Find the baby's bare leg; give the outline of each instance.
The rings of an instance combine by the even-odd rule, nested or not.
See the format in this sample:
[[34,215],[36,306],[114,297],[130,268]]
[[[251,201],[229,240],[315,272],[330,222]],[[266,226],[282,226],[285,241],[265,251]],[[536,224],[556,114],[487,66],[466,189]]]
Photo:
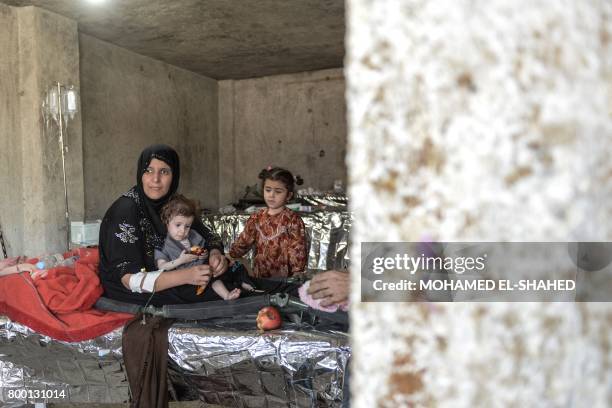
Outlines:
[[225,300],[233,300],[239,298],[241,291],[237,288],[231,291],[232,292],[228,291],[224,284],[219,280],[215,280],[212,285],[213,290],[222,298]]
[[212,284],[212,288],[222,299],[227,300],[227,298],[229,294],[229,292],[223,283],[219,280],[215,280]]
[[237,299],[239,298],[241,293],[241,289],[237,288],[234,288],[229,294],[226,300],[232,300]]

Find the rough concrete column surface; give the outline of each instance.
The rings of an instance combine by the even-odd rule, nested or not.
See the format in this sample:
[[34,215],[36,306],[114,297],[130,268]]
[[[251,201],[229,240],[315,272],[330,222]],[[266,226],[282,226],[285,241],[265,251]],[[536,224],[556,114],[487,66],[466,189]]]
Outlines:
[[346,121],[345,84],[342,69],[325,70],[234,81],[220,81],[219,116],[220,164],[220,204],[223,205],[241,198],[247,186],[260,182],[257,177],[262,168],[268,165],[275,165],[287,168],[304,179],[304,186],[322,190],[331,190],[335,179],[346,181],[345,149],[346,143]]
[[[41,108],[43,99],[50,86],[57,82],[74,85],[79,89],[79,76],[77,26],[75,22],[55,14],[33,7],[11,9],[12,25],[17,27],[18,36],[9,37],[10,47],[18,47],[17,53],[9,54],[10,70],[8,77],[17,78],[19,101],[11,110],[17,121],[16,131],[11,134],[11,150],[16,168],[12,170],[17,176],[6,185],[15,187],[19,182],[22,186],[1,198],[10,206],[21,207],[11,211],[16,216],[8,221],[8,230],[16,229],[23,231],[22,240],[17,236],[9,236],[12,256],[26,252],[30,255],[66,250],[66,236],[65,205],[61,158],[61,152],[58,141],[59,131],[56,123],[44,121]],[[66,166],[71,218],[77,220],[83,217],[83,185],[81,131],[80,115],[71,122],[65,135],[65,143],[70,148],[66,156]],[[4,99],[10,103],[14,100],[8,93]]]
[[[351,259],[360,260],[360,241],[415,241],[425,236],[444,241],[491,240],[529,241],[608,240],[612,239],[612,120],[612,3],[605,1],[488,1],[351,0],[347,1],[347,92],[349,104],[349,173],[351,202],[356,216]],[[359,290],[353,290],[352,326],[354,353],[352,387],[355,407],[438,406],[608,406],[612,398],[611,335],[612,308],[604,304],[543,303],[481,304],[359,304]],[[359,289],[359,262],[354,263],[353,285]]]
[[0,223],[7,247],[7,251],[10,256],[21,253],[23,249],[23,232],[22,228],[23,208],[22,160],[21,156],[22,146],[19,130],[19,70],[15,68],[18,64],[18,21],[16,15],[16,9],[0,4],[0,95],[3,95],[0,99]]

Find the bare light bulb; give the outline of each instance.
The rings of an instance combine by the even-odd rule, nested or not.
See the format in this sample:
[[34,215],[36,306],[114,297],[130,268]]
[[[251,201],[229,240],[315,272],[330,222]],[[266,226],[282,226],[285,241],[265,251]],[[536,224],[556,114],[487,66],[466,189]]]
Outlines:
[[78,111],[78,95],[76,90],[72,84],[66,91],[66,111],[72,121],[75,115]]
[[51,87],[47,95],[47,100],[48,112],[53,119],[57,122],[58,120],[59,110],[58,91],[56,87]]

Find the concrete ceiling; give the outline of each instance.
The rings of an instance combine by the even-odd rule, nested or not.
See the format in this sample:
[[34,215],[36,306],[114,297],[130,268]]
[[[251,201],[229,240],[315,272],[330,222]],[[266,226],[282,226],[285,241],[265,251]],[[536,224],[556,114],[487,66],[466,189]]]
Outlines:
[[85,0],[0,0],[11,6],[34,5],[67,17],[77,21],[81,32],[130,50],[215,79],[238,79],[339,67],[343,66],[344,48],[344,0],[107,0],[100,4]]

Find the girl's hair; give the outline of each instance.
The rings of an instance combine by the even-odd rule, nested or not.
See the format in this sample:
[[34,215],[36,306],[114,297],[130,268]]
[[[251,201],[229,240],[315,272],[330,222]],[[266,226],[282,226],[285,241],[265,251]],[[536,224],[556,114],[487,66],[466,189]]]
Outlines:
[[293,192],[295,184],[299,185],[303,184],[302,178],[298,175],[295,179],[291,172],[285,169],[278,167],[269,167],[264,169],[260,172],[258,177],[262,180],[262,187],[266,180],[281,181],[285,186],[289,192]]
[[194,200],[191,200],[180,194],[176,194],[171,198],[169,202],[164,205],[161,211],[161,218],[164,224],[168,224],[172,218],[178,215],[186,217],[195,217],[199,216],[200,211],[197,204]]

